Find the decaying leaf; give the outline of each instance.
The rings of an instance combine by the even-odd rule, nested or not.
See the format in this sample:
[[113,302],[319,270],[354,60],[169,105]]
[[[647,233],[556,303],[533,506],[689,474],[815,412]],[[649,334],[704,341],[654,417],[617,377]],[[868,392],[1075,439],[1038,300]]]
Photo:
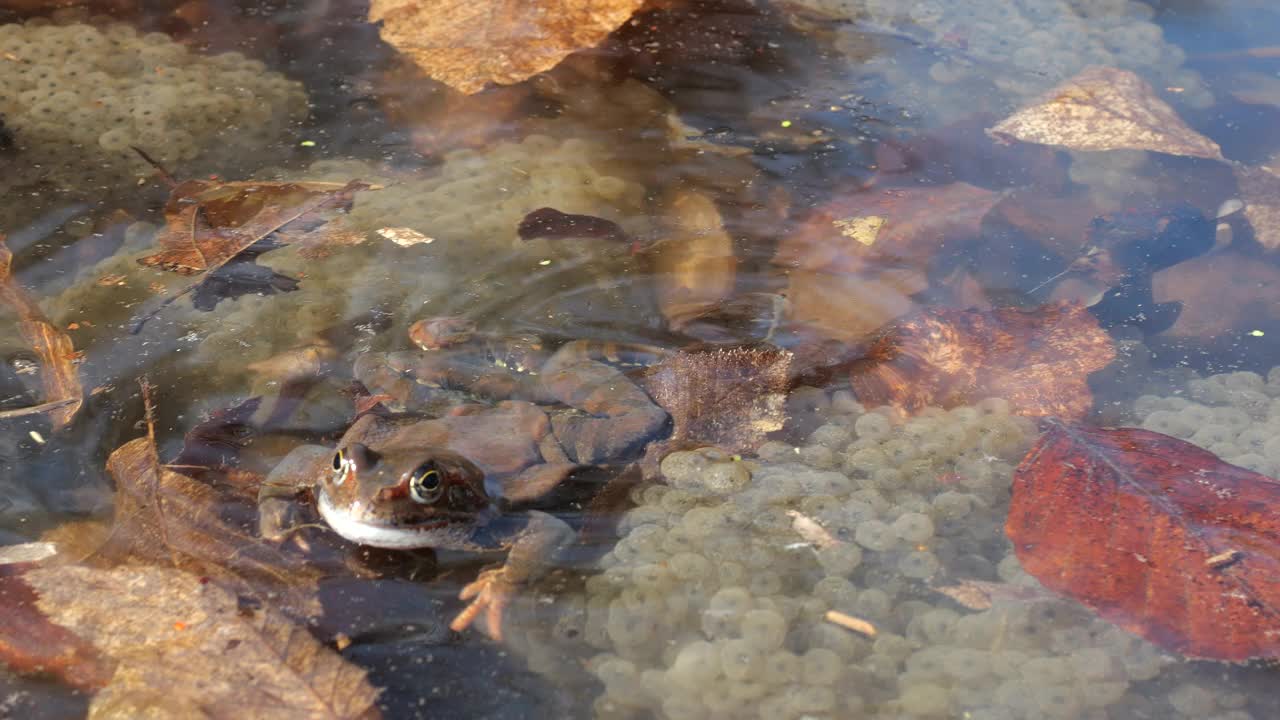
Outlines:
[[321,573],[302,558],[286,553],[252,534],[257,508],[242,499],[225,497],[208,485],[159,465],[153,441],[147,436],[126,443],[110,455],[106,466],[117,486],[114,527],[109,540],[96,554],[95,562],[113,564],[126,561],[168,565],[208,577],[241,594],[253,597],[273,596],[278,607],[298,616],[311,616],[320,612],[314,589]]
[[1280,248],[1280,177],[1267,167],[1234,166],[1234,170],[1241,198],[1245,202],[1244,215],[1253,228],[1257,242],[1269,250]]
[[830,272],[855,272],[865,269],[868,258],[877,257],[926,263],[944,244],[978,237],[982,219],[1004,195],[964,183],[952,183],[944,186],[908,188],[875,188],[845,195],[817,209],[797,230],[782,241],[774,262],[787,267]]
[[12,254],[4,242],[5,236],[0,233],[0,304],[13,308],[18,318],[17,323],[19,332],[41,361],[40,373],[44,396],[44,403],[30,407],[0,412],[0,418],[47,413],[55,429],[59,429],[69,424],[83,404],[83,391],[76,363],[77,355],[70,337],[50,323],[37,304],[17,283],[11,273]]
[[712,310],[733,291],[736,277],[737,260],[732,239],[724,229],[721,215],[713,200],[703,193],[682,189],[673,193],[667,204],[669,233],[652,248],[654,270],[657,275],[657,297],[660,309],[672,329],[681,330],[688,322]]
[[1029,416],[1052,416],[1080,419],[1092,408],[1092,396],[1086,381],[1089,374],[1108,365],[1116,357],[1112,340],[1083,305],[1072,303],[1051,303],[1029,311],[1001,307],[990,311],[926,308],[887,326],[870,341],[863,356],[851,364],[850,380],[860,401],[867,405],[890,404],[912,412],[927,406],[953,407],[993,396],[1008,399],[1014,412]]
[[87,691],[94,691],[106,686],[115,669],[113,663],[101,656],[93,646],[65,628],[49,621],[37,606],[37,595],[22,575],[29,565],[2,565],[0,569],[0,660],[13,671],[22,674],[36,674],[56,677],[71,687]]
[[381,23],[380,37],[409,57],[428,75],[466,93],[479,92],[487,83],[512,84],[552,68],[572,52],[595,46],[644,4],[642,0],[374,0],[369,7],[369,22]]
[[194,575],[168,568],[128,567],[106,570],[75,566],[30,569],[16,578],[35,595],[39,613],[62,632],[68,632],[117,664],[108,684],[93,699],[89,717],[193,716],[211,718],[350,718],[378,718],[375,702],[378,693],[361,670],[340,657],[272,607],[246,608],[234,593]]
[[1132,72],[1104,66],[1091,66],[1054,88],[1037,101],[997,124],[989,131],[994,137],[1085,151],[1102,151],[1124,149],[1152,151],[1174,155],[1222,160],[1221,150],[1216,143],[1187,126],[1172,108],[1160,98],[1148,83]]
[[952,585],[932,587],[933,590],[947,596],[964,607],[979,611],[989,609],[999,602],[1022,602],[1040,600],[1053,597],[1050,593],[1038,587],[1029,587],[1015,584],[967,579]]
[[1159,645],[1191,657],[1233,661],[1280,656],[1280,524],[1273,510],[1280,505],[1280,482],[1226,463],[1199,447],[1171,437],[1139,429],[1103,429],[1053,422],[1017,468],[1006,530],[1023,568],[1048,588],[1071,597],[1096,610],[1104,618]]
[[785,421],[785,400],[789,385],[791,353],[772,346],[763,345],[738,347],[696,346],[680,350],[649,369],[639,382],[648,394],[671,415],[674,424],[670,443],[697,443],[715,445],[729,451],[742,452],[753,450],[764,441],[766,434],[780,429]]
[[355,192],[371,187],[356,180],[342,185],[331,183],[263,183],[243,182],[221,183],[193,180],[174,187],[165,210],[166,226],[155,238],[161,251],[138,260],[140,264],[188,275],[214,271],[259,241],[271,235],[283,243],[299,239],[309,223],[316,222],[315,213],[349,205]]

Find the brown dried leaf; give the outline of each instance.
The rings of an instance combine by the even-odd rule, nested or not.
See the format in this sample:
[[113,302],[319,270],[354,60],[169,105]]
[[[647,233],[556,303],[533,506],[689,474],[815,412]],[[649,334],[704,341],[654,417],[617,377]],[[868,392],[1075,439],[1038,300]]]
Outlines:
[[47,413],[55,430],[67,426],[83,405],[83,391],[76,365],[77,355],[70,337],[49,322],[37,304],[14,280],[11,273],[12,254],[4,242],[5,236],[0,233],[0,303],[13,308],[18,317],[18,329],[24,340],[40,359],[41,378],[45,401],[39,405],[0,413],[0,418]]
[[781,428],[786,418],[785,401],[789,385],[791,353],[769,345],[736,347],[698,346],[682,349],[649,369],[640,380],[641,385],[654,401],[671,415],[674,425],[670,441],[673,445],[693,443],[716,445],[730,451],[744,452],[753,450],[763,442],[767,434]]
[[1092,408],[1092,396],[1087,383],[1088,374],[1107,366],[1116,356],[1111,339],[1084,306],[1073,303],[1050,303],[1031,311],[1003,307],[988,311],[933,308],[922,310],[888,326],[873,339],[863,357],[851,363],[851,384],[863,404],[890,404],[912,412],[927,406],[953,407],[974,402],[986,397],[1003,397],[1011,403],[1014,412],[1029,416],[1053,416],[1080,419]]
[[340,186],[333,183],[214,183],[203,181],[187,181],[173,190],[165,212],[167,225],[155,238],[162,251],[139,259],[140,264],[189,275],[216,270],[258,241],[322,210],[349,205],[354,193],[371,187],[356,180]]
[[1160,98],[1149,84],[1132,72],[1104,66],[1090,66],[1053,89],[1035,103],[1000,122],[989,131],[994,137],[1085,151],[1101,151],[1121,149],[1144,150],[1183,156],[1222,160],[1221,150],[1216,143],[1187,126],[1172,108]]
[[1241,198],[1245,203],[1244,215],[1252,225],[1257,242],[1269,250],[1280,248],[1280,177],[1267,167],[1234,166],[1234,170]]
[[380,22],[382,39],[409,57],[428,75],[469,94],[482,90],[487,83],[513,84],[553,67],[576,50],[594,47],[644,4],[644,0],[408,0],[372,0],[369,11],[369,22]]
[[120,663],[109,684],[93,698],[90,717],[193,716],[219,718],[357,718],[379,718],[375,703],[379,691],[370,684],[364,671],[346,662],[274,608],[246,609],[234,593],[191,574],[168,568],[128,567],[106,570],[75,566],[30,569],[21,577],[38,596],[37,607],[49,621],[91,644],[101,654]]
[[286,553],[252,534],[257,509],[243,500],[223,496],[208,485],[158,465],[152,440],[145,437],[130,441],[111,454],[106,466],[117,486],[115,521],[110,539],[94,556],[98,563],[136,562],[169,565],[217,580],[238,593],[258,597],[273,596],[280,608],[303,617],[320,613],[315,591],[321,573],[301,558]]

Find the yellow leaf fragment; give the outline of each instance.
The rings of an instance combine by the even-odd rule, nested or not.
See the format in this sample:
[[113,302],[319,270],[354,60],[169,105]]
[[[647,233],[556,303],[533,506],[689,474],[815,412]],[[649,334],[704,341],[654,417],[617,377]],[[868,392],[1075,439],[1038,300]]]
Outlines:
[[1216,143],[1190,128],[1147,82],[1132,72],[1104,66],[1090,66],[1047,93],[1035,103],[1007,118],[988,131],[994,138],[1061,147],[1083,151],[1103,151],[1123,149],[1143,150],[1183,156],[1222,160],[1221,150]]
[[887,220],[881,216],[862,216],[834,220],[833,224],[840,232],[844,236],[869,247],[875,243],[880,230],[885,224]]
[[372,0],[369,11],[369,22],[381,22],[381,38],[414,61],[426,74],[470,95],[483,89],[487,83],[513,84],[554,67],[564,58],[577,50],[594,47],[642,6],[645,0]]

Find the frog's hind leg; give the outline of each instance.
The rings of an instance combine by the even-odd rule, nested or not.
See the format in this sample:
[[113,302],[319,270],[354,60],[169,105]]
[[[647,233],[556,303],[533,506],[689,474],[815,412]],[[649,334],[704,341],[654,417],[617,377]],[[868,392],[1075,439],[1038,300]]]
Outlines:
[[[648,395],[617,368],[595,359],[600,354],[584,342],[575,342],[561,348],[543,367],[542,384],[545,393],[559,402],[586,413],[582,415],[566,414],[551,416],[553,431],[571,460],[585,464],[594,464],[635,455],[664,430],[669,420],[667,413],[655,404]],[[660,349],[643,348],[647,352]],[[628,346],[607,346],[617,349]]]

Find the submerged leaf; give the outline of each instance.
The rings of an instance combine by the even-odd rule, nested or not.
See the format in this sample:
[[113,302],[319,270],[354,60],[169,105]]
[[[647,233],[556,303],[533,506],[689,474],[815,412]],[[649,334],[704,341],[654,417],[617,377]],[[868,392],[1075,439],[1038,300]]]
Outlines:
[[114,529],[107,544],[97,552],[96,560],[112,564],[127,561],[169,565],[215,579],[241,594],[262,597],[272,596],[283,609],[298,615],[316,615],[320,608],[314,592],[321,572],[302,560],[251,534],[257,509],[242,499],[224,496],[208,485],[158,465],[152,440],[144,436],[127,443],[111,454],[106,465],[117,487]]
[[37,606],[37,594],[24,577],[21,565],[0,566],[0,661],[16,673],[50,675],[77,689],[91,691],[105,687],[114,672],[113,663],[102,657],[93,646],[65,628],[49,621]]
[[1003,397],[1011,403],[1013,412],[1029,416],[1056,416],[1080,419],[1092,408],[1092,396],[1087,383],[1089,373],[1102,369],[1116,357],[1112,341],[1085,307],[1074,303],[1051,303],[1030,311],[1013,308],[999,308],[989,311],[928,308],[887,326],[871,342],[863,357],[851,363],[851,382],[859,400],[865,404],[891,404],[912,412],[927,406],[951,407],[972,403],[987,397]]
[[712,444],[730,451],[750,451],[759,446],[767,434],[781,428],[786,418],[785,402],[790,380],[791,353],[770,345],[733,347],[697,346],[680,350],[650,369],[639,382],[653,400],[671,415],[674,425],[670,441],[674,444]]
[[715,308],[733,291],[738,264],[732,239],[724,229],[721,215],[713,200],[704,193],[680,189],[670,195],[668,202],[668,233],[652,249],[658,304],[671,329],[681,330],[693,319],[704,316]]
[[0,305],[11,307],[18,316],[18,330],[28,345],[41,361],[41,379],[44,392],[44,402],[39,405],[0,413],[0,418],[47,413],[55,430],[68,425],[83,405],[83,391],[76,363],[77,355],[69,336],[51,324],[33,299],[17,283],[11,275],[12,253],[4,243],[4,235],[0,233]]
[[369,682],[364,671],[350,664],[272,607],[247,609],[234,593],[198,577],[174,569],[133,567],[103,570],[74,566],[31,569],[20,577],[38,595],[38,610],[52,623],[92,645],[101,654],[120,663],[109,684],[93,698],[90,717],[138,717],[150,714],[190,716],[197,708],[202,718],[375,718],[378,691]]
[[994,137],[1085,151],[1102,151],[1124,149],[1153,151],[1174,155],[1222,160],[1221,150],[1216,143],[1187,126],[1172,108],[1155,94],[1155,90],[1139,76],[1129,71],[1103,66],[1091,66],[1054,88],[1036,102],[1002,121],[989,131]]
[[428,75],[466,93],[477,93],[488,83],[512,84],[552,68],[572,52],[595,46],[644,4],[642,0],[407,0],[374,0],[369,7],[369,21],[379,24],[382,39],[409,57]]
[[1241,197],[1245,201],[1244,213],[1246,218],[1252,226],[1256,241],[1268,250],[1275,250],[1280,247],[1280,177],[1268,167],[1235,166],[1234,170]]
[[1203,449],[1171,437],[1140,429],[1099,429],[1053,422],[1017,468],[1006,531],[1025,570],[1047,587],[1084,603],[1108,620],[1155,643],[1188,656],[1233,661],[1280,656],[1280,524],[1273,510],[1280,505],[1280,482],[1229,464]]

